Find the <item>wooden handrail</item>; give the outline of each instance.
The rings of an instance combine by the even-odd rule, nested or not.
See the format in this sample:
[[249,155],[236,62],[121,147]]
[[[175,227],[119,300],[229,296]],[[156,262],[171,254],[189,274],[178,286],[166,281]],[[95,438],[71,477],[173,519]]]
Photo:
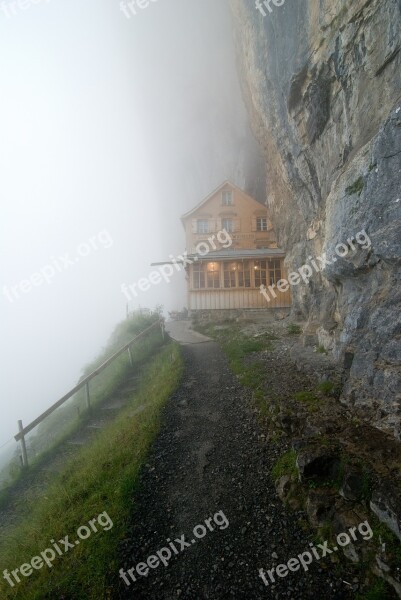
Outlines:
[[33,429],[55,410],[58,408],[84,386],[88,384],[90,380],[102,371],[120,355],[127,350],[129,350],[131,345],[146,333],[157,325],[162,325],[163,321],[158,320],[150,326],[144,330],[109,358],[82,380],[65,395],[28,425],[20,430],[13,438],[17,441],[23,439],[25,435]]

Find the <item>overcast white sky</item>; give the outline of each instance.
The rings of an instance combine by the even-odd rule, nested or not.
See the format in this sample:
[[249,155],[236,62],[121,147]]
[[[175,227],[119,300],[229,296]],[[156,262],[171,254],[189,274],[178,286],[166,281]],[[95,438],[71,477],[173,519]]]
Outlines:
[[[229,177],[242,184],[241,158],[249,131],[235,71],[230,19],[225,0],[157,0],[128,20],[120,10],[118,0],[43,0],[9,18],[0,13],[0,195],[1,207],[0,236],[1,312],[2,418],[0,424],[0,446],[15,433],[17,418],[28,423],[75,384],[83,366],[101,350],[116,323],[124,318],[126,301],[120,289],[121,283],[133,283],[150,272],[150,263],[179,253],[186,247],[179,217],[222,181]],[[157,286],[140,296],[135,304],[152,307],[159,303],[170,309],[185,306],[183,278],[179,273],[174,284]],[[3,287],[11,288],[48,265],[65,264],[59,257],[67,255],[75,261],[55,274],[50,284],[42,283],[10,302]],[[75,262],[78,246],[97,236],[97,249]]]

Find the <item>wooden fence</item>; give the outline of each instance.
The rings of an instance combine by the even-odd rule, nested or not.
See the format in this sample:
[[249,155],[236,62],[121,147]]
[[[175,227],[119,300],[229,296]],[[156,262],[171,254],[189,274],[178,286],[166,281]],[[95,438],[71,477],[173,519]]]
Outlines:
[[85,386],[86,390],[86,402],[89,411],[91,408],[89,383],[94,377],[100,373],[116,359],[127,350],[132,368],[134,365],[131,350],[131,345],[144,336],[148,332],[156,327],[161,327],[163,337],[164,339],[164,320],[158,320],[150,326],[144,330],[115,353],[81,381],[72,389],[49,408],[28,425],[24,428],[21,420],[18,421],[18,427],[19,431],[14,437],[15,440],[21,442],[22,457],[22,463],[24,467],[28,466],[27,446],[26,445],[25,436],[38,425],[47,417]]

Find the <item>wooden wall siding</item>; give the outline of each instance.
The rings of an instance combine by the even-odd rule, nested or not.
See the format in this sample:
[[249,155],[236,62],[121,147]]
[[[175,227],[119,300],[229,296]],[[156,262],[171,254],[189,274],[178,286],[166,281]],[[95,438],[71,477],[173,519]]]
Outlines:
[[287,308],[291,306],[291,296],[290,291],[283,293],[276,291],[277,298],[271,300],[269,304],[264,296],[260,293],[260,290],[253,288],[241,289],[234,288],[230,289],[204,290],[189,291],[189,310],[196,310],[230,309],[253,308],[258,308],[262,309],[271,308]]

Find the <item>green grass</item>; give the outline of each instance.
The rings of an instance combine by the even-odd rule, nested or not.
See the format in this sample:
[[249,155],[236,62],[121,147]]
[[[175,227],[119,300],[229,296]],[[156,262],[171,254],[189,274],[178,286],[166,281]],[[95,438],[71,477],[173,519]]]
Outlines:
[[314,393],[307,391],[301,391],[294,394],[294,400],[306,406],[310,410],[314,412],[319,409],[319,400]]
[[387,561],[391,567],[398,568],[401,563],[401,543],[394,533],[374,515],[369,515],[369,522],[377,543],[384,543],[386,547]]
[[298,476],[298,470],[296,465],[296,461],[297,455],[294,449],[289,450],[278,459],[272,470],[272,475],[275,481],[276,480],[285,475],[292,476]]
[[386,600],[394,597],[394,593],[391,587],[384,580],[377,578],[376,581],[366,593],[361,595],[359,594],[357,595],[356,600]]
[[[182,370],[182,362],[178,345],[171,344],[160,351],[143,370],[139,390],[133,394],[130,402],[113,422],[100,432],[92,444],[82,449],[66,467],[62,474],[54,477],[53,481],[31,509],[30,517],[10,530],[0,541],[1,572],[5,569],[13,570],[51,546],[50,539],[61,540],[68,534],[74,542],[77,529],[106,510],[114,525],[108,532],[102,529],[56,560],[52,569],[45,567],[36,571],[12,589],[2,578],[0,584],[0,597],[4,600],[19,598],[26,600],[53,600],[58,597],[79,600],[97,600],[110,597],[108,587],[121,566],[118,560],[118,544],[126,536],[141,465],[145,462],[151,444],[159,430],[161,422],[161,409],[180,381]],[[140,406],[146,407],[142,411],[132,416],[133,409]]]
[[290,335],[298,335],[302,333],[302,329],[299,325],[292,323],[288,325],[287,330]]
[[329,396],[330,396],[334,388],[335,387],[333,383],[329,381],[322,381],[318,386],[319,391],[321,391],[324,395]]
[[358,193],[359,196],[362,192],[364,187],[364,180],[362,176],[361,176],[351,185],[346,188],[346,192],[348,195],[352,195]]

